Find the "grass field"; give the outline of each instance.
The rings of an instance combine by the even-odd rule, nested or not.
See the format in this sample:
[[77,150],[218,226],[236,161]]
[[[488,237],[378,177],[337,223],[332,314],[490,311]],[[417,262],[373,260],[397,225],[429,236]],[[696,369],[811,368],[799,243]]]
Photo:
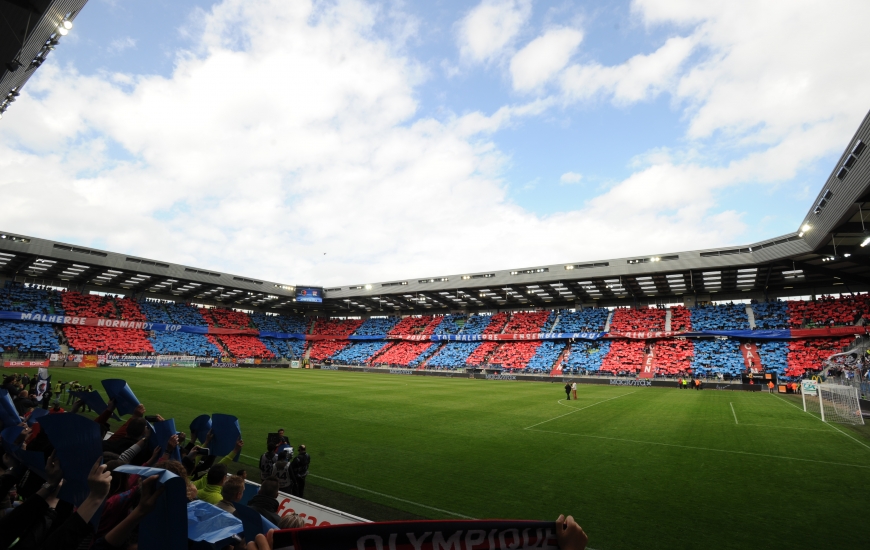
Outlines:
[[151,414],[174,417],[181,430],[199,413],[227,413],[239,416],[245,441],[244,456],[257,457],[264,451],[266,433],[284,426],[294,446],[305,442],[312,456],[310,484],[423,517],[554,519],[560,513],[573,514],[589,534],[591,548],[868,548],[866,530],[861,528],[870,487],[870,430],[827,424],[797,408],[800,401],[771,394],[579,385],[579,400],[567,402],[560,384],[378,375],[329,371],[172,369],[52,369],[53,380],[75,378],[99,388],[103,378],[125,378]]

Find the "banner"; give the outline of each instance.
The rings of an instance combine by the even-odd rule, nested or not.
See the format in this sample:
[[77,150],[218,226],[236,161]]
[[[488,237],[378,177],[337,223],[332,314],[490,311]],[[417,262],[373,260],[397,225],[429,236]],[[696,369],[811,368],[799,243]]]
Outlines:
[[295,550],[344,550],[351,549],[366,550],[406,549],[423,550],[515,550],[519,549],[558,550],[555,522],[512,520],[429,520],[374,523],[361,523],[315,528],[301,528],[274,532],[272,547],[276,550],[291,548]]
[[155,358],[154,365],[158,367],[197,367],[197,358],[194,356],[172,356],[162,355]]
[[802,391],[803,395],[809,395],[814,396],[818,395],[818,381],[809,379],[805,379],[801,381]]
[[79,365],[79,368],[93,368],[97,367],[98,363],[98,355],[84,355],[82,360]]
[[437,342],[442,341],[474,342],[483,341],[518,341],[541,340],[560,340],[569,339],[592,340],[598,340],[607,336],[607,333],[595,332],[583,332],[579,333],[550,333],[528,334],[456,334],[412,335],[388,336],[387,339],[394,339],[418,341],[424,341],[429,340]]
[[[280,491],[277,498],[279,505],[276,514],[280,517],[295,513],[305,520],[305,527],[316,527],[357,523],[370,523],[368,520],[309,501]],[[245,505],[258,493],[260,485],[250,481],[246,481],[243,496],[240,502]]]
[[5,361],[3,365],[5,367],[49,367],[49,360],[44,360],[42,361]]

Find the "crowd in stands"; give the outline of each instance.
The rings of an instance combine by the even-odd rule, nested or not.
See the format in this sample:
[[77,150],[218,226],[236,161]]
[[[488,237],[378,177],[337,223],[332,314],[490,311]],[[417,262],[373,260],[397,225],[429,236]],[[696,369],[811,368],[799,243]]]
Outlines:
[[635,373],[639,371],[642,365],[644,356],[644,348],[647,343],[643,340],[615,340],[611,342],[609,353],[605,357],[599,370],[615,374],[620,374]]
[[433,334],[446,335],[459,333],[463,328],[466,323],[467,316],[462,314],[450,314],[442,317],[440,323],[435,328]]
[[387,334],[391,336],[405,336],[412,335],[433,334],[436,328],[440,323],[443,317],[437,316],[431,316],[426,315],[422,316],[409,316],[404,318],[396,324]]
[[365,342],[352,343],[331,356],[333,361],[343,364],[352,365],[363,365],[367,363],[388,344],[384,341],[363,341]]
[[388,334],[395,326],[400,321],[400,317],[372,317],[365,320],[353,334],[357,335],[376,336]]
[[225,349],[228,355],[233,357],[254,358],[271,358],[275,357],[274,353],[267,347],[261,339],[255,336],[245,335],[208,335],[208,338],[220,348]]
[[765,330],[769,330],[786,329],[790,327],[789,323],[788,303],[780,301],[770,301],[772,302],[756,303],[751,305],[755,322],[756,329]]
[[364,322],[360,319],[334,319],[318,318],[315,323],[311,333],[315,335],[325,335],[341,337],[346,337],[354,333]]
[[301,358],[304,354],[306,341],[301,340],[289,339],[259,338],[263,343],[272,353],[274,357],[297,358]]
[[349,342],[342,340],[319,340],[308,342],[307,351],[310,359],[319,360],[323,360],[331,357],[343,349],[348,346]]
[[58,337],[54,327],[48,324],[12,322],[8,321],[0,321],[0,352],[41,353],[57,353],[60,349]]
[[203,357],[217,357],[223,354],[222,349],[209,340],[207,335],[181,332],[159,331],[154,331],[149,338],[153,349],[155,353],[163,355],[181,355]]
[[534,357],[541,342],[537,341],[520,341],[518,342],[501,343],[489,359],[489,364],[493,365],[497,365],[505,369],[514,370],[518,370],[525,369],[531,359]]
[[549,373],[564,350],[566,346],[565,342],[559,341],[542,341],[535,351],[535,355],[529,360],[526,366],[527,371],[535,373]]
[[437,353],[440,348],[443,344],[433,342],[426,348],[414,359],[407,364],[413,367],[418,367],[424,365],[433,355]]
[[562,361],[563,372],[578,374],[584,374],[596,372],[600,370],[604,358],[609,353],[611,342],[607,340],[602,341],[578,341],[571,343],[567,359]]
[[736,340],[715,338],[714,339],[703,338],[694,340],[692,368],[695,373],[705,376],[709,374],[716,375],[720,374],[732,376],[736,376],[745,371],[745,363],[741,352],[739,348],[740,342]]
[[788,376],[802,376],[807,370],[818,370],[824,361],[832,355],[839,352],[854,341],[854,337],[846,337],[842,338],[822,339],[809,339],[793,340],[789,342],[788,366],[785,371]]
[[675,332],[686,331],[691,331],[693,328],[694,315],[693,311],[680,305],[670,308],[671,317],[670,324],[670,330]]
[[711,330],[746,330],[750,329],[748,316],[746,312],[746,304],[732,304],[704,305],[691,308],[691,328],[698,331]]
[[[227,417],[236,427],[217,426],[217,414],[199,429],[192,423],[190,436],[178,430],[174,419],[166,419],[139,402],[131,391],[107,402],[96,391],[69,393],[72,408],[67,412],[60,400],[67,384],[59,384],[41,396],[36,389],[36,377],[4,375],[1,395],[3,444],[0,448],[0,548],[60,550],[132,550],[136,548],[196,548],[235,549],[272,547],[264,536],[272,530],[305,527],[306,521],[297,514],[279,507],[280,490],[302,498],[311,460],[304,444],[293,446],[283,430],[277,430],[278,441],[265,446],[259,465],[261,485],[255,497],[245,499],[247,469],[235,462],[244,446],[238,418]],[[109,418],[116,414],[127,419],[111,434]],[[78,414],[97,401],[103,410]]]
[[610,328],[611,332],[661,331],[665,331],[666,310],[658,308],[617,308],[613,312]]
[[301,334],[307,333],[309,328],[309,324],[304,316],[291,314],[289,315],[269,315],[259,312],[255,312],[249,316],[254,326],[260,330],[280,333]]
[[660,340],[650,346],[654,357],[654,366],[656,374],[667,375],[675,375],[683,373],[687,373],[691,371],[693,355],[693,341],[689,339],[670,339],[666,340]]
[[856,324],[870,308],[870,295],[865,294],[856,296],[844,296],[837,298],[823,296],[814,301],[788,301],[790,328],[808,328],[824,326],[839,326]]
[[374,364],[390,366],[408,366],[433,344],[427,341],[420,342],[406,341],[398,341],[393,343],[385,350],[376,357],[373,362]]
[[541,332],[544,325],[549,318],[552,312],[543,311],[537,312],[519,312],[512,315],[503,332],[510,334],[537,334]]
[[448,342],[442,347],[438,353],[431,358],[427,364],[428,368],[443,369],[451,369],[464,367],[469,357],[481,344],[480,342]]
[[560,313],[558,321],[554,327],[552,332],[563,333],[597,332],[603,332],[605,328],[610,311],[605,308],[587,308],[582,310],[570,311],[564,311]]
[[61,293],[43,286],[31,285],[26,286],[13,281],[6,281],[0,292],[0,311],[9,311],[29,313],[52,314],[64,314],[60,299]]
[[498,343],[491,341],[484,341],[479,344],[469,355],[466,360],[466,366],[477,367],[482,366],[498,347]]

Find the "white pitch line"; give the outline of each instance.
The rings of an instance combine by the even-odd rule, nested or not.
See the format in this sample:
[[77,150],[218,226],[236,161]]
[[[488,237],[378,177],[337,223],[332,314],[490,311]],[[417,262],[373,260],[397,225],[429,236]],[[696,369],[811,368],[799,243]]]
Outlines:
[[[821,421],[826,425],[840,433],[845,436],[851,439],[857,443],[870,450],[870,446],[864,443],[833,425],[833,424],[826,422],[815,416],[811,415]],[[782,401],[796,408],[802,412],[806,412],[802,408],[795,405],[786,400],[780,396],[776,394],[771,394],[778,398]]]
[[[445,510],[389,495],[364,488],[343,482],[320,476],[313,474],[309,474],[309,476],[327,481],[333,483],[376,495],[393,500],[413,505],[419,507],[466,519],[477,519],[472,517]],[[242,456],[256,460],[257,458],[242,454]]]
[[584,407],[578,408],[571,407],[567,405],[560,403],[561,399],[556,402],[567,407],[576,409],[571,412],[540,422],[524,428],[524,431],[534,427],[557,419],[597,405],[599,404],[635,393],[640,390],[638,390],[631,392],[614,397],[591,404]]
[[548,430],[530,430],[538,432],[580,437],[626,442],[662,446],[714,452],[764,457],[808,462],[832,465],[855,467],[865,469],[870,469],[870,466],[844,463],[840,463],[809,459],[776,455],[772,455],[740,451],[707,448],[656,442],[645,441],[598,436],[583,434],[550,431]]
[[738,419],[737,421],[736,413],[733,407],[733,402],[730,402],[729,404],[731,408],[733,416],[734,416],[735,424],[739,424]]

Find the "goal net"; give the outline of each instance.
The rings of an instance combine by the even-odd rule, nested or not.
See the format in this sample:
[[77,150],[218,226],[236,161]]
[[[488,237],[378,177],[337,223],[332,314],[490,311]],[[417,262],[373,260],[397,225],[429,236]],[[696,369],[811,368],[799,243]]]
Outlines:
[[802,384],[802,395],[804,411],[820,415],[823,421],[857,425],[863,425],[864,421],[861,412],[857,388],[850,386],[826,384],[805,380]]

